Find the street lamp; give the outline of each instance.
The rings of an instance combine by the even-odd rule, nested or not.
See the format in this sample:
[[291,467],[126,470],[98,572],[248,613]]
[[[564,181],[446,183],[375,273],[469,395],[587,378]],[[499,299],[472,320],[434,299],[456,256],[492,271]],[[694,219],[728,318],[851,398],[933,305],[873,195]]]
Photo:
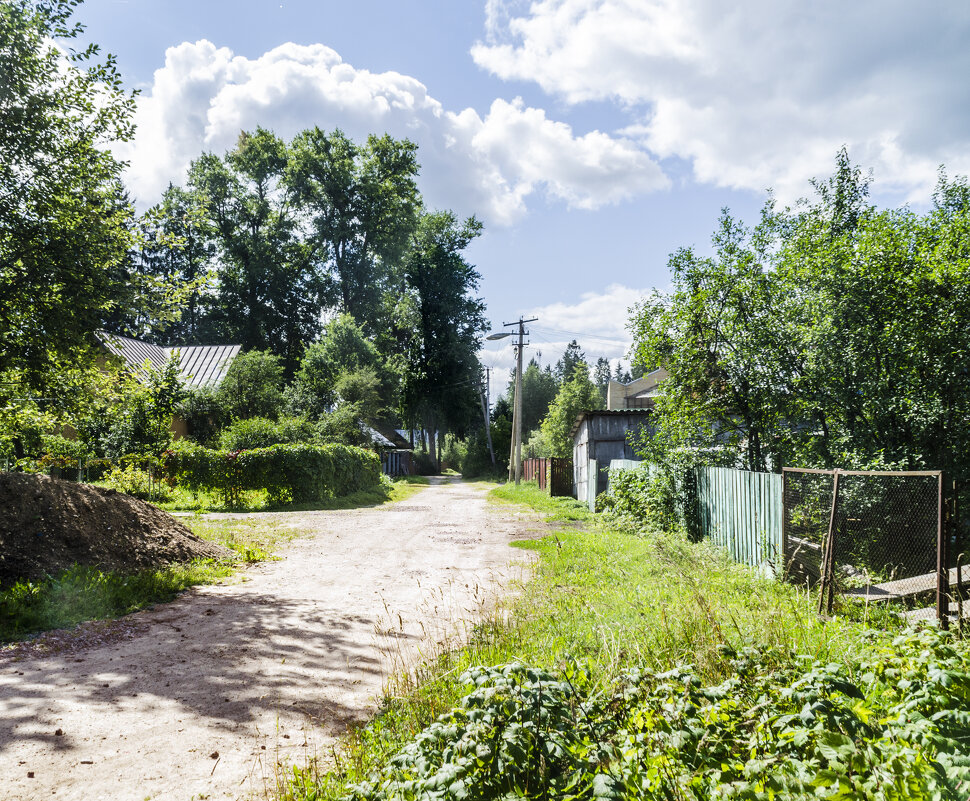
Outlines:
[[516,351],[516,370],[514,395],[512,436],[509,469],[509,480],[514,479],[517,486],[521,480],[522,472],[521,456],[522,424],[522,376],[523,368],[524,326],[526,322],[534,322],[539,318],[531,318],[527,320],[520,317],[517,323],[504,323],[505,326],[517,326],[518,332],[511,331],[499,332],[489,335],[486,339],[490,341],[499,340],[517,333],[518,337],[518,345]]

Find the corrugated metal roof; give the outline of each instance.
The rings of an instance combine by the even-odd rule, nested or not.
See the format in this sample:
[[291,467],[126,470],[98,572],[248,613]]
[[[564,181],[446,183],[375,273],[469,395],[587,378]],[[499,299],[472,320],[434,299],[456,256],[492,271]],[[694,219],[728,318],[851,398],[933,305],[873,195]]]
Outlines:
[[180,373],[187,384],[196,387],[207,386],[216,387],[223,379],[232,361],[241,349],[241,345],[231,345],[227,346],[178,346],[164,349],[171,354],[178,354]]
[[180,376],[187,385],[195,387],[218,387],[236,355],[240,352],[241,345],[187,346],[164,347],[134,339],[104,332],[98,332],[97,336],[110,352],[123,360],[128,368],[140,378],[144,377],[146,360],[152,370],[161,369],[173,355],[178,358]]

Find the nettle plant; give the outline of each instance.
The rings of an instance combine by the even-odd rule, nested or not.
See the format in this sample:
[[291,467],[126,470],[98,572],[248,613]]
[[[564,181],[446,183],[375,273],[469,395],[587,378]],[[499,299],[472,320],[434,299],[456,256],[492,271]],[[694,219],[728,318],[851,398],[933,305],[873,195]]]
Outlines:
[[390,799],[610,798],[723,799],[965,799],[970,791],[970,651],[936,630],[909,631],[871,659],[849,666],[803,662],[794,656],[754,649],[725,653],[734,674],[719,686],[705,687],[688,665],[665,672],[629,671],[603,691],[579,665],[568,663],[554,673],[516,664],[468,670],[461,679],[474,687],[458,706],[432,724],[390,760],[385,770],[351,789],[346,797],[355,801]]

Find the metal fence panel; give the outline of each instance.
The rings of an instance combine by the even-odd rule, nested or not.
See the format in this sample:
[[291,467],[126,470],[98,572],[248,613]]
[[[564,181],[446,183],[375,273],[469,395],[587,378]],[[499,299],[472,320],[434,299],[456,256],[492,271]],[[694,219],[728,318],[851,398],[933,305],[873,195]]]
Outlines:
[[780,572],[783,551],[782,516],[782,476],[777,474],[749,472],[730,468],[704,467],[696,469],[697,503],[696,515],[700,534],[724,549],[738,562],[757,568],[767,568],[776,573]]

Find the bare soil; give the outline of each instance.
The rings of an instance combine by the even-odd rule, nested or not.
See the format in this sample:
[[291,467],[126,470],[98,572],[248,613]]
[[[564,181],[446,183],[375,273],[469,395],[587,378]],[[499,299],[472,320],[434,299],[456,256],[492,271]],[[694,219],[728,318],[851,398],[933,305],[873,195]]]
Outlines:
[[509,541],[543,535],[545,529],[533,514],[487,503],[484,486],[440,482],[399,503],[370,509],[277,514],[280,525],[303,528],[309,536],[293,541],[280,560],[256,565],[235,583],[192,589],[175,601],[109,624],[89,625],[72,634],[50,633],[44,647],[0,653],[0,791],[3,799],[239,799],[271,795],[279,771],[317,756],[324,759],[335,737],[372,714],[387,677],[448,645],[478,618],[499,591],[524,571],[529,553],[509,548]]
[[145,502],[116,491],[32,474],[0,473],[0,586],[6,586],[21,578],[33,580],[58,573],[75,564],[96,566],[103,569],[127,572],[200,558],[231,558],[230,550],[199,538],[174,517]]

